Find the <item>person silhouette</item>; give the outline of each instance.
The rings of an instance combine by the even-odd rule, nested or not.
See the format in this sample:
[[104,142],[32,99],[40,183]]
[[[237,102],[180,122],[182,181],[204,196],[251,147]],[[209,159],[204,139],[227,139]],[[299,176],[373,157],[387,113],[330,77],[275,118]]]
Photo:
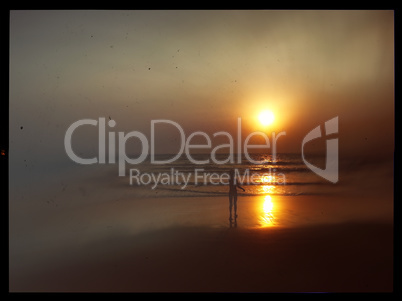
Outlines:
[[241,188],[244,192],[246,190],[240,186],[237,182],[234,171],[232,168],[229,173],[229,209],[230,215],[229,219],[231,223],[232,221],[232,207],[234,207],[234,218],[236,224],[237,212],[237,188]]

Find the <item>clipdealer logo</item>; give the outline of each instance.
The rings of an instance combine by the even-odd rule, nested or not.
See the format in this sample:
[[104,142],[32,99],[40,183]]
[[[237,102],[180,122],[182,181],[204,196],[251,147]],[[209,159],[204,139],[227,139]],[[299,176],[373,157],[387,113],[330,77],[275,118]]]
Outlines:
[[[249,153],[249,149],[264,148],[272,148],[272,160],[276,162],[276,149],[277,141],[281,136],[286,135],[286,131],[278,134],[272,132],[271,140],[266,133],[258,131],[249,134],[242,144],[241,127],[241,118],[237,119],[237,144],[231,134],[224,131],[220,131],[213,134],[212,138],[207,133],[200,131],[193,132],[186,138],[183,128],[175,121],[162,119],[158,120],[151,120],[150,129],[150,140],[142,133],[138,131],[133,131],[126,133],[122,132],[118,132],[118,156],[119,176],[126,176],[126,163],[134,165],[142,163],[150,154],[150,160],[151,164],[165,164],[174,162],[181,157],[184,153],[189,161],[194,164],[201,165],[210,163],[211,161],[216,164],[242,163],[242,153],[248,161],[253,164],[262,164],[263,161],[254,160]],[[105,117],[98,120],[90,119],[85,119],[79,120],[70,125],[66,132],[64,139],[64,144],[66,152],[70,159],[80,164],[102,164],[106,163],[106,126]],[[74,153],[71,143],[73,133],[80,127],[85,125],[98,126],[98,136],[99,140],[98,151],[98,157],[88,158],[81,158]],[[164,126],[170,125],[176,128],[180,135],[180,149],[173,157],[163,160],[157,160],[155,157],[155,142],[156,124],[160,124]],[[126,142],[132,138],[139,140],[142,150],[137,158],[131,158],[126,155]],[[108,131],[108,159],[107,163],[115,163],[116,145],[116,133],[112,131]],[[211,149],[210,158],[201,160],[194,158],[191,154],[191,149]],[[228,143],[218,145],[212,148],[212,139],[218,136],[223,136],[227,138]],[[227,148],[230,150],[227,158],[221,160],[216,155],[221,148]],[[250,141],[254,136],[261,136],[265,144],[251,144]],[[206,144],[193,144],[192,140],[197,136],[204,138]],[[109,120],[107,125],[111,128],[115,127],[116,123],[114,120]]]
[[[155,120],[151,120],[150,129],[150,140],[142,133],[138,131],[132,131],[127,133],[121,132],[117,132],[117,140],[118,150],[117,155],[119,176],[126,176],[126,164],[136,165],[142,163],[149,156],[151,164],[166,164],[171,163],[180,158],[184,153],[189,161],[194,164],[201,165],[210,163],[211,161],[216,164],[242,163],[242,154],[251,164],[263,164],[263,161],[254,160],[249,153],[249,149],[266,148],[272,148],[271,158],[273,162],[276,162],[276,156],[277,142],[280,137],[286,135],[285,131],[278,133],[272,132],[271,140],[266,133],[258,131],[250,133],[243,141],[241,135],[241,118],[237,119],[237,144],[231,134],[224,131],[220,131],[213,134],[212,138],[207,133],[200,131],[193,132],[186,138],[183,128],[175,121],[163,119]],[[108,143],[106,147],[106,127],[110,128],[114,128],[117,123],[113,120],[109,120],[106,126],[106,118],[102,117],[97,120],[91,119],[82,119],[77,121],[70,125],[66,132],[64,139],[64,144],[66,152],[70,159],[77,163],[86,165],[91,164],[95,164],[116,163],[116,132],[112,131],[108,131]],[[338,139],[327,139],[326,144],[327,148],[326,153],[326,168],[322,169],[312,164],[306,160],[304,153],[304,145],[309,142],[322,136],[321,130],[321,126],[317,126],[304,137],[301,150],[303,163],[316,174],[333,183],[338,183]],[[98,156],[91,158],[81,158],[74,153],[71,143],[73,133],[80,127],[85,125],[98,126]],[[170,158],[158,161],[155,157],[155,133],[157,124],[165,126],[169,125],[175,127],[180,135],[180,142],[179,151]],[[131,158],[126,155],[126,144],[129,139],[136,139],[140,141],[142,152],[135,158]],[[338,116],[325,122],[325,134],[328,135],[338,133]],[[211,149],[210,158],[202,160],[194,158],[191,154],[191,149]],[[228,140],[228,144],[222,144],[212,148],[212,139],[218,136],[225,136]],[[222,160],[216,156],[218,151],[224,148],[230,149],[228,157]],[[261,136],[265,144],[250,144],[250,139],[255,136]],[[197,136],[204,138],[206,144],[192,144],[192,139]],[[130,169],[130,185],[132,181],[132,177],[138,176],[140,170],[136,169]],[[106,163],[106,148],[108,148],[108,157]],[[285,180],[281,182],[284,184]]]
[[[302,158],[307,167],[315,173],[325,179],[333,183],[337,183],[339,179],[338,174],[339,157],[338,154],[338,138],[326,139],[326,166],[324,170],[312,164],[305,159],[304,152],[304,145],[308,142],[322,137],[321,126],[319,125],[309,132],[304,138],[302,142]],[[338,116],[325,122],[325,135],[327,136],[338,133]]]

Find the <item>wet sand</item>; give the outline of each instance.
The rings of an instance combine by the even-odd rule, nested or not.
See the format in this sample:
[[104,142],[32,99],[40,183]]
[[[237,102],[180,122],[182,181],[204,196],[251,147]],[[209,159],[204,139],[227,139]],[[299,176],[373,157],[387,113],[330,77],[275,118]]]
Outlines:
[[[155,206],[160,200],[148,200],[145,212],[142,203],[124,201],[101,204],[81,213],[94,226],[97,220],[98,229],[113,226],[118,229],[108,235],[94,235],[83,230],[67,238],[60,235],[64,243],[55,248],[45,248],[37,251],[38,257],[28,259],[21,254],[19,259],[34,262],[31,266],[10,269],[10,291],[137,292],[388,292],[393,290],[393,242],[392,203],[382,211],[366,200],[364,209],[355,202],[352,208],[347,200],[340,203],[337,197],[299,196],[274,199],[273,215],[275,223],[265,225],[258,219],[265,213],[259,209],[264,200],[260,197],[251,197],[239,199],[237,227],[229,227],[227,203],[226,198],[199,198],[163,200],[165,206]],[[366,218],[354,219],[354,210],[358,210]],[[131,216],[144,217],[143,227]],[[159,220],[156,226],[147,218],[152,215]],[[36,250],[26,250],[25,255],[30,254]],[[173,208],[180,208],[185,211],[175,212]],[[61,216],[58,223],[65,224]]]

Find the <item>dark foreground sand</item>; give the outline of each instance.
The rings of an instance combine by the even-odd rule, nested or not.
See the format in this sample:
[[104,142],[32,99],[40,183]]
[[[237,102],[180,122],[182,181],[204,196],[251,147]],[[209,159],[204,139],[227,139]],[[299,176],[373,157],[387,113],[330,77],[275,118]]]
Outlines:
[[388,292],[393,290],[393,232],[391,224],[381,223],[341,223],[337,224],[315,225],[293,228],[283,228],[279,227],[254,229],[234,228],[220,228],[185,226],[165,228],[135,235],[121,236],[94,243],[80,250],[69,253],[70,261],[65,259],[62,266],[55,264],[52,268],[38,269],[27,274],[10,274],[10,291],[31,291],[142,292],[313,292]]

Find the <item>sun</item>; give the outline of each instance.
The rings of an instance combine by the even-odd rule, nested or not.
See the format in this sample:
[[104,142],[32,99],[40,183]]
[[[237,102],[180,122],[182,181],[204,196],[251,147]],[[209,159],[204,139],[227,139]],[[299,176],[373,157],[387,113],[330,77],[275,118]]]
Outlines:
[[264,111],[260,113],[258,117],[262,125],[266,126],[272,124],[275,118],[273,113],[270,111]]

